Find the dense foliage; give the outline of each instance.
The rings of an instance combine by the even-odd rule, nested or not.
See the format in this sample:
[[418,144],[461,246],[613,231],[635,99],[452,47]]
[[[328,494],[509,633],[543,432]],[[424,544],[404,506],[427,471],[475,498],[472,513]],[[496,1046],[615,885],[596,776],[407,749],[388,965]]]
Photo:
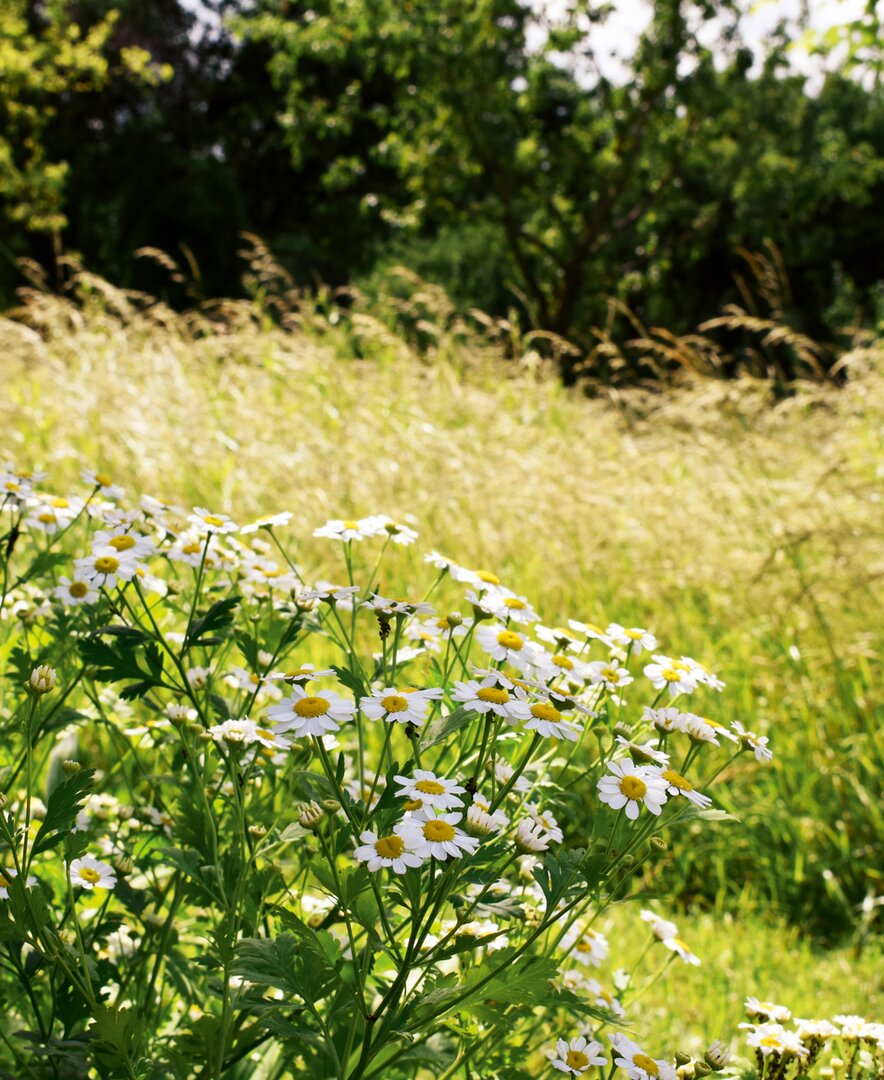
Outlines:
[[[294,3],[284,0],[183,5],[83,0],[28,5],[22,0],[0,14],[3,65],[29,75],[0,81],[0,111],[17,121],[7,125],[1,198],[8,218],[1,285],[8,298],[16,281],[13,257],[77,250],[91,267],[123,284],[159,288],[154,269],[132,257],[141,245],[184,250],[193,270],[189,291],[212,296],[238,289],[237,234],[245,228],[264,236],[299,282],[345,283],[402,261],[445,285],[458,304],[503,315],[511,305],[536,326],[586,342],[607,317],[607,297],[619,297],[646,323],[684,333],[734,300],[768,316],[768,305],[742,281],[740,252],[774,242],[792,287],[779,314],[796,329],[830,340],[843,326],[881,318],[879,253],[884,238],[884,105],[867,44],[814,89],[791,65],[788,37],[780,33],[753,62],[730,5],[660,0],[628,66],[614,79],[598,54],[596,29],[606,15],[600,5],[572,2],[547,21],[516,0]],[[79,51],[67,61],[51,42],[75,33]]]

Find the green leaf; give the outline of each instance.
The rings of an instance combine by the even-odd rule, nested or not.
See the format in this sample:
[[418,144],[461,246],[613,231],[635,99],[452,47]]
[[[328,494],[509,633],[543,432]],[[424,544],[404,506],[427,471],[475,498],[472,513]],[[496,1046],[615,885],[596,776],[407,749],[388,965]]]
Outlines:
[[99,1005],[89,1030],[93,1043],[92,1052],[99,1063],[111,1066],[131,1067],[131,1058],[136,1053],[142,1027],[140,1015],[134,1010],[129,1008],[118,1009],[108,1006]]
[[254,984],[279,989],[310,1002],[315,1002],[326,996],[332,989],[343,984],[335,965],[340,958],[340,947],[332,936],[324,931],[314,932],[302,924],[301,933],[285,932],[276,938],[244,939],[237,945],[233,973]]
[[215,602],[211,605],[204,615],[194,620],[184,644],[184,648],[188,649],[201,640],[211,635],[223,634],[231,625],[233,621],[233,612],[241,601],[241,597],[237,595],[231,595]]
[[60,843],[71,831],[75,824],[77,815],[91,790],[93,771],[86,769],[64,778],[52,791],[47,802],[47,810],[34,841],[32,852],[35,855],[50,849]]
[[422,732],[420,743],[422,751],[428,749],[444,741],[452,734],[463,727],[477,715],[472,711],[459,706],[445,716],[441,716],[432,721]]

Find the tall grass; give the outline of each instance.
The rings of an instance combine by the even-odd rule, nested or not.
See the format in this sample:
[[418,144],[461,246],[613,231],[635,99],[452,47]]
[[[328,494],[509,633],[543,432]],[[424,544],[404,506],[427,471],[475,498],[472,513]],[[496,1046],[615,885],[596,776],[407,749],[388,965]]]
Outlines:
[[[0,454],[50,469],[62,484],[87,460],[134,489],[242,515],[287,508],[312,525],[330,516],[385,512],[413,521],[460,562],[489,566],[522,594],[543,598],[544,611],[582,611],[587,620],[632,619],[707,662],[730,684],[718,720],[740,719],[770,734],[775,768],[760,771],[747,761],[729,785],[730,810],[740,818],[672,854],[659,888],[675,889],[683,900],[721,910],[744,894],[823,936],[863,938],[873,924],[882,887],[881,706],[874,689],[880,645],[884,525],[881,512],[882,380],[876,348],[855,351],[841,364],[848,377],[842,389],[804,384],[780,401],[764,380],[692,380],[665,394],[621,390],[591,399],[563,389],[540,357],[539,342],[504,322],[459,319],[436,290],[416,284],[408,329],[399,333],[352,298],[326,297],[308,305],[280,287],[272,263],[255,263],[253,302],[220,302],[184,315],[80,272],[67,299],[33,288],[18,311],[0,322]],[[384,588],[405,590],[408,582],[382,582]]]

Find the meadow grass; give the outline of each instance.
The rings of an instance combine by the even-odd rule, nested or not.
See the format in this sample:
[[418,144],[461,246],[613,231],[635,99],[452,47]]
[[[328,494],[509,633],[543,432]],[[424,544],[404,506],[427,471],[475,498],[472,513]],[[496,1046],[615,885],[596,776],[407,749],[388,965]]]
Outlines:
[[[303,531],[332,517],[384,512],[417,526],[424,542],[468,565],[487,566],[544,610],[646,626],[713,668],[728,684],[718,721],[740,720],[770,736],[776,759],[768,770],[742,758],[723,795],[739,822],[722,824],[679,845],[654,886],[704,915],[693,920],[691,940],[705,967],[667,974],[658,1014],[669,1035],[734,1026],[745,992],[779,994],[799,1013],[824,998],[831,1009],[874,1013],[880,951],[874,940],[875,894],[882,892],[881,711],[873,689],[882,600],[881,421],[884,386],[875,349],[853,354],[843,389],[799,385],[791,397],[776,402],[763,382],[701,382],[662,395],[638,390],[592,400],[564,389],[529,350],[521,361],[505,361],[497,348],[453,334],[419,355],[384,325],[368,319],[299,318],[295,327],[277,327],[254,305],[231,305],[213,317],[180,317],[157,305],[142,309],[102,283],[84,279],[91,294],[77,304],[34,292],[15,320],[0,321],[0,456],[48,469],[59,486],[75,478],[83,462],[99,467],[132,491],[222,509],[241,519],[288,508]],[[402,580],[379,583],[388,594],[406,593],[410,582],[424,579],[415,555],[404,555]],[[810,941],[813,936],[849,943],[821,958]],[[678,1016],[663,1010],[677,992]],[[332,573],[331,561],[309,572]]]

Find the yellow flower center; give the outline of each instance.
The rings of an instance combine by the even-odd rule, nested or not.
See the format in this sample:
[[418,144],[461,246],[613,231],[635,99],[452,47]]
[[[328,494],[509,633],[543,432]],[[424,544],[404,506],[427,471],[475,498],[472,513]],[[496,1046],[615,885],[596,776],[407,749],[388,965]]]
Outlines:
[[39,514],[37,518],[41,523],[48,524],[54,523],[56,520],[55,515],[51,512],[45,512],[40,514]]
[[573,661],[568,657],[562,654],[557,654],[552,657],[552,662],[557,666],[566,670],[571,670],[575,667]]
[[71,596],[78,599],[86,596],[88,592],[88,585],[84,582],[74,581],[69,587],[69,592]]
[[644,635],[644,631],[639,629],[625,629],[625,635],[633,641],[638,640]]
[[182,547],[182,552],[185,554],[198,554],[202,549],[202,545],[198,543],[188,543]]
[[273,732],[268,729],[260,727],[256,727],[255,732],[260,738],[272,741],[274,737]]
[[261,567],[260,570],[261,574],[267,578],[274,578],[282,576],[284,572],[281,568],[275,567]]
[[101,876],[99,872],[90,867],[81,867],[78,872],[81,879],[95,885],[99,881]]
[[8,887],[10,883],[8,879],[0,873],[0,888],[4,888]]
[[101,473],[95,473],[95,480],[97,484],[103,487],[112,485],[112,481],[110,477],[105,474]]
[[405,802],[403,809],[406,811],[415,811],[421,809],[423,803],[418,799],[410,799]]
[[9,491],[13,492],[20,491],[21,485],[16,482],[12,481],[6,481],[4,485],[5,489]]
[[565,1057],[565,1063],[572,1069],[582,1070],[588,1067],[589,1063],[588,1056],[579,1051],[573,1049],[568,1051]]
[[613,998],[611,994],[606,990],[602,988],[599,993],[600,998],[604,1001],[609,1005],[613,1004]]
[[415,788],[423,794],[436,795],[442,795],[445,791],[445,786],[436,781],[432,780],[420,780],[415,784]]
[[435,842],[449,841],[453,839],[455,835],[455,830],[451,825],[446,822],[438,820],[431,820],[424,825],[423,829],[423,833],[426,839]]
[[669,682],[676,682],[680,680],[681,674],[676,669],[670,667],[662,670],[661,674],[663,679]]
[[552,705],[548,703],[539,703],[531,706],[531,712],[533,716],[541,720],[555,722],[562,720],[562,713]]
[[617,683],[619,681],[621,674],[619,669],[610,667],[604,667],[601,672],[602,678],[613,683]]
[[115,558],[111,556],[102,556],[95,559],[94,567],[99,573],[106,574],[114,573],[119,567],[119,561]]
[[203,521],[209,525],[219,527],[224,524],[224,520],[222,517],[215,515],[209,514],[203,516]]
[[109,545],[119,552],[128,550],[134,547],[136,542],[134,538],[129,535],[120,535],[113,537],[108,541]]
[[777,1049],[780,1047],[780,1040],[774,1035],[764,1036],[760,1041],[760,1045]]
[[526,606],[525,602],[516,597],[508,597],[504,599],[504,606],[511,610],[524,610]]
[[680,661],[674,659],[671,663],[671,667],[679,671],[686,672],[690,672],[690,666]]
[[522,649],[524,643],[523,639],[520,635],[510,631],[504,631],[498,634],[497,640],[500,645],[506,649],[511,650],[518,651]]
[[644,1071],[650,1076],[659,1076],[659,1067],[654,1060],[643,1054],[636,1054],[633,1058],[633,1064]]
[[330,704],[327,699],[317,696],[306,696],[295,703],[294,708],[295,715],[305,718],[311,718],[320,716],[326,714],[330,708]]
[[402,712],[407,710],[408,704],[407,699],[399,695],[392,694],[382,698],[381,703],[384,709],[389,713]]
[[479,700],[495,704],[504,704],[510,701],[510,695],[507,690],[490,687],[483,687],[478,690],[476,695]]
[[383,858],[396,859],[405,851],[405,845],[402,839],[396,835],[390,835],[378,839],[375,844],[375,851]]
[[348,519],[343,522],[344,529],[349,530],[359,530],[359,521],[351,519]]
[[61,509],[68,508],[70,504],[68,500],[64,498],[59,497],[51,500],[51,505],[55,508]]
[[621,793],[631,800],[639,800],[643,798],[647,791],[647,784],[637,776],[623,776],[619,785]]
[[663,770],[662,777],[665,779],[673,786],[682,791],[688,792],[693,790],[693,786],[685,777],[671,769]]
[[488,571],[481,570],[476,572],[477,577],[482,581],[488,584],[496,585],[500,585],[500,579],[494,574]]

